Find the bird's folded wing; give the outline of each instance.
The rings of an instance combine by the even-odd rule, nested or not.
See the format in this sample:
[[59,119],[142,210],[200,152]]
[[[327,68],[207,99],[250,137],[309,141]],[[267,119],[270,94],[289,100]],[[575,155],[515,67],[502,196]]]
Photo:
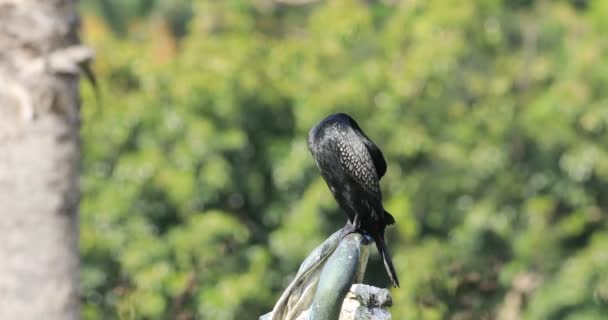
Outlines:
[[353,129],[362,141],[366,147],[366,148],[370,155],[377,173],[378,179],[381,179],[385,174],[387,170],[387,164],[381,151],[365,134],[355,122]]
[[374,199],[380,200],[381,196],[377,172],[372,158],[365,145],[354,132],[349,132],[340,139],[332,140],[332,145],[342,168],[353,180],[356,184],[369,194]]

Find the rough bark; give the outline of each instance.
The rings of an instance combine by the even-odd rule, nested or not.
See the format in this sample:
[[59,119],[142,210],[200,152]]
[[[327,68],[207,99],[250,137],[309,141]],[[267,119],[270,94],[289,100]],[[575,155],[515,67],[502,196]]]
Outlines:
[[76,319],[80,318],[79,303],[78,209],[79,197],[79,117],[78,72],[80,63],[91,58],[91,51],[78,45],[77,31],[79,23],[75,0],[0,0],[0,319]]

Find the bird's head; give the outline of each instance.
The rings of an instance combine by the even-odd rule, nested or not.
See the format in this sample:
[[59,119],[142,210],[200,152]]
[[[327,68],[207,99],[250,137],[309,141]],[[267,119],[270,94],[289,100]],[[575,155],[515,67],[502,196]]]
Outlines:
[[330,115],[318,123],[310,129],[308,136],[308,142],[309,148],[313,148],[315,143],[321,136],[325,134],[328,129],[340,130],[341,129],[350,127],[355,128],[359,128],[359,127],[355,120],[349,115],[345,113],[336,113]]

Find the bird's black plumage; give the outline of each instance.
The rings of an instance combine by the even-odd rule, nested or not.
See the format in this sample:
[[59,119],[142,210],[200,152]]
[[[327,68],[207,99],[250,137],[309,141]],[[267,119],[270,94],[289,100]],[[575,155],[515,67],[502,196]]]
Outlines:
[[367,233],[374,238],[377,247],[383,259],[386,270],[394,286],[398,287],[399,283],[392,262],[390,255],[385,245],[384,234],[386,226],[394,223],[394,217],[384,210],[382,203],[382,195],[378,180],[386,173],[387,165],[380,150],[363,132],[353,118],[341,112],[328,117],[316,125],[310,130],[308,138],[308,145],[322,175],[335,199],[347,215],[350,231]]

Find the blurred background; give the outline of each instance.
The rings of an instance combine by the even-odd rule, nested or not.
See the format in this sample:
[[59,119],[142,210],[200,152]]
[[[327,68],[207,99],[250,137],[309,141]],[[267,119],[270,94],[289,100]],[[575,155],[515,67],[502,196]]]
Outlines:
[[[386,208],[398,222],[387,230],[387,240],[403,287],[393,290],[393,319],[605,319],[608,312],[608,13],[608,1],[479,0],[471,1],[408,0],[398,1],[224,0],[82,0],[83,40],[98,51],[94,68],[100,83],[101,101],[97,103],[91,86],[83,82],[83,156],[81,221],[83,307],[84,319],[254,319],[270,310],[304,257],[346,221],[315,166],[305,143],[309,128],[326,116],[337,111],[350,113],[382,150],[390,167],[382,182]],[[374,247],[365,282],[382,287],[390,286]]]

